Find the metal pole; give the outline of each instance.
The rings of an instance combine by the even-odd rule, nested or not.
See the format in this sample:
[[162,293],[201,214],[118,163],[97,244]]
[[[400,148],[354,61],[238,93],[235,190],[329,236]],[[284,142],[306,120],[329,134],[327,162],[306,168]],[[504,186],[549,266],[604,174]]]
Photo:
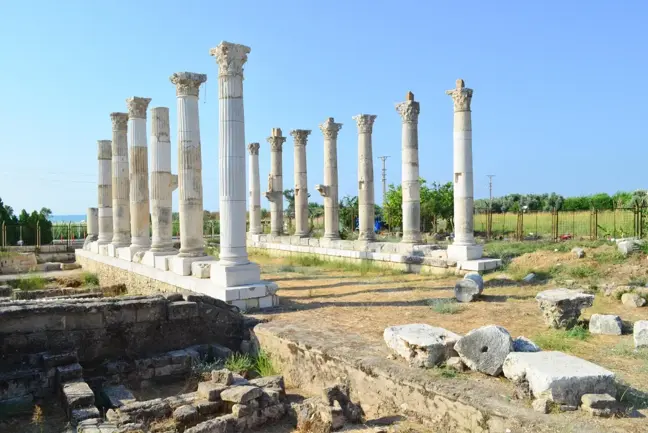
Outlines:
[[385,204],[386,191],[387,193],[386,174],[387,170],[386,169],[386,159],[390,157],[391,156],[379,156],[378,158],[382,160],[382,180],[383,196],[382,201],[383,199],[383,208]]

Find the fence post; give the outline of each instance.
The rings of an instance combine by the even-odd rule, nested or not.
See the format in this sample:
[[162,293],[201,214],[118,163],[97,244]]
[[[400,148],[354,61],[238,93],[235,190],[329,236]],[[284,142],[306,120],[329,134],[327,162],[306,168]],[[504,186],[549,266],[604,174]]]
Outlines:
[[36,228],[36,237],[35,241],[36,245],[35,244],[36,248],[40,248],[40,221],[37,221]]
[[489,209],[487,212],[487,237],[489,240],[492,239],[492,210]]
[[0,236],[3,249],[4,248],[6,247],[6,224],[3,220]]
[[70,246],[70,241],[71,227],[71,223],[68,223],[67,232],[67,246],[68,250]]

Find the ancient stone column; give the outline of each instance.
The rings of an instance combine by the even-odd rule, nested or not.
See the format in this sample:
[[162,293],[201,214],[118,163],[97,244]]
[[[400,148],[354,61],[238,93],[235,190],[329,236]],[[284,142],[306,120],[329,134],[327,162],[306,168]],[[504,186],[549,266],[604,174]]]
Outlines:
[[419,170],[418,141],[418,118],[420,110],[419,102],[415,102],[413,93],[409,91],[404,102],[395,105],[402,119],[402,228],[403,232],[402,243],[418,243],[422,241],[420,229],[420,193]]
[[283,190],[282,167],[282,147],[287,138],[282,136],[282,132],[280,128],[273,128],[271,135],[267,140],[271,148],[270,171],[268,182],[268,190],[265,194],[266,198],[270,201],[271,225],[271,234],[275,236],[281,236],[283,233]]
[[[188,72],[179,72],[172,75],[169,80],[176,85],[178,126],[177,138],[178,144],[178,176],[179,198],[180,245],[178,258],[192,259],[205,256],[203,236],[203,198],[201,148],[199,121],[198,96],[200,85],[207,80],[207,75]],[[191,267],[191,260],[179,260],[172,270],[182,275],[189,275]]]
[[84,243],[83,249],[89,250],[91,242],[97,241],[98,237],[98,208],[88,208],[87,211],[86,226],[87,234]]
[[448,247],[448,259],[452,261],[470,260],[480,258],[482,254],[482,247],[475,244],[473,225],[473,173],[472,150],[471,101],[473,90],[465,87],[464,81],[460,78],[456,83],[456,88],[445,92],[453,98],[454,104],[453,157],[454,163],[454,176],[453,180],[454,194],[454,231],[455,235],[453,244]]
[[375,209],[373,162],[372,149],[372,131],[374,122],[377,116],[373,115],[360,114],[352,118],[357,121],[358,131],[358,175],[359,191],[358,195],[359,209],[359,240],[373,241],[375,238],[374,226],[375,222]]
[[296,227],[295,236],[305,237],[309,236],[308,209],[307,167],[306,148],[307,140],[312,130],[293,130],[289,133],[294,137],[294,179],[295,183],[294,190],[294,206]]
[[98,213],[99,223],[97,245],[107,245],[112,241],[113,233],[112,196],[112,159],[111,140],[98,140]]
[[128,130],[130,149],[130,201],[131,223],[131,242],[129,254],[130,260],[135,252],[146,250],[151,246],[150,233],[149,179],[148,170],[147,127],[146,122],[147,109],[151,98],[131,97],[126,100],[128,109],[129,121]]
[[249,156],[250,154],[249,163],[250,201],[249,204],[249,230],[250,234],[262,234],[263,232],[261,222],[260,186],[259,159],[259,155],[260,143],[250,143],[248,146]]
[[113,128],[112,151],[112,197],[113,219],[113,237],[109,251],[109,255],[116,256],[116,249],[129,246],[131,241],[130,224],[130,203],[129,199],[130,193],[128,148],[127,139],[127,134],[128,114],[124,113],[111,113],[111,117]]
[[342,128],[342,123],[334,123],[334,118],[328,118],[327,121],[319,125],[319,127],[324,137],[324,184],[319,184],[314,187],[321,194],[324,199],[324,209],[325,229],[324,238],[331,239],[339,239],[339,210],[338,187],[337,148],[337,139],[339,130]]

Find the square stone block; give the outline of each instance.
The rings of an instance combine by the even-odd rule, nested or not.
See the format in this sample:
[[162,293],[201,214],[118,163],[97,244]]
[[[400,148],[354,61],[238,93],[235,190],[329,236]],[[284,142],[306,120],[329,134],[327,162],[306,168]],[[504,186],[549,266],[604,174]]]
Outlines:
[[210,278],[211,268],[212,263],[217,263],[213,260],[209,261],[196,261],[191,264],[191,275],[195,277],[203,279]]
[[100,246],[97,241],[94,241],[90,243],[89,247],[89,251],[95,254],[99,254],[99,248]]
[[456,262],[480,259],[483,254],[483,247],[480,245],[449,245],[447,249],[447,256],[449,261]]
[[243,265],[222,265],[219,263],[211,266],[211,280],[217,285],[221,287],[233,287],[259,283],[261,279],[260,276],[260,267],[254,263],[250,263]]
[[[117,258],[128,261],[132,262],[138,253],[145,251],[142,248],[129,246],[129,247],[118,248],[117,251]],[[140,256],[140,260],[141,262],[141,258]]]
[[[141,263],[152,267],[156,267],[156,259],[159,257],[167,257],[173,255],[177,255],[178,252],[174,250],[170,251],[158,252],[146,251],[141,261]],[[168,265],[167,267],[165,262],[166,268],[161,270],[168,270]]]
[[169,270],[174,273],[179,274],[177,275],[187,276],[191,275],[191,266],[193,262],[215,260],[212,256],[203,255],[205,256],[192,257],[188,257],[174,256],[169,260]]
[[486,271],[495,269],[501,266],[501,259],[479,259],[477,260],[469,260],[465,261],[457,262],[457,269],[461,270],[478,271]]
[[169,271],[170,269],[170,264],[171,260],[177,255],[173,254],[175,255],[159,256],[155,256],[154,260],[155,266],[155,268],[160,270]]
[[106,256],[110,256],[109,251],[109,244],[105,244],[101,245],[98,245],[98,254],[101,255]]
[[273,295],[269,295],[258,299],[259,304],[259,308],[262,309],[271,308],[279,305],[279,300],[278,296]]
[[107,255],[111,257],[117,257],[117,248],[112,244],[108,244],[107,247]]

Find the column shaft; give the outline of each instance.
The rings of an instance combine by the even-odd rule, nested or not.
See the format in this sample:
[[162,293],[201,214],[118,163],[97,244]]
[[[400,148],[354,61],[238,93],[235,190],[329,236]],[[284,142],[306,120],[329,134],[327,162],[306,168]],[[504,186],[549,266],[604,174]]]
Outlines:
[[127,127],[128,115],[125,113],[111,113],[113,124],[112,155],[112,197],[113,219],[113,232],[112,245],[116,248],[129,246],[131,241],[130,224],[130,204],[129,199],[130,193],[128,148],[127,139]]
[[374,176],[373,167],[372,142],[372,130],[376,115],[359,115],[354,117],[358,125],[358,173],[359,191],[358,195],[359,211],[359,240],[365,240],[370,241],[375,240],[374,226],[375,222]]
[[249,155],[249,175],[250,191],[249,214],[249,222],[250,226],[249,231],[252,234],[262,234],[261,217],[260,190],[259,156],[260,143],[251,143],[248,145]]
[[130,147],[130,200],[131,222],[131,248],[147,249],[151,246],[150,233],[150,216],[149,193],[148,159],[146,113],[150,98],[133,97],[127,99],[129,114],[129,126],[128,130]]
[[307,167],[306,148],[307,138],[311,131],[309,130],[294,130],[290,132],[294,139],[294,179],[295,183],[294,190],[294,206],[296,227],[295,234],[297,236],[306,237],[310,233],[308,219],[309,214],[308,209]]
[[112,159],[111,140],[98,140],[98,216],[99,220],[98,233],[98,243],[104,245],[111,243],[113,235],[112,195]]
[[87,233],[86,240],[89,241],[93,241],[97,240],[98,234],[98,208],[87,208],[87,220],[86,229]]
[[268,190],[265,195],[270,202],[271,224],[271,234],[275,236],[281,236],[283,233],[283,188],[282,165],[282,146],[286,139],[282,136],[282,132],[280,128],[272,128],[272,135],[266,139],[271,145],[270,172],[268,182]]
[[338,180],[337,149],[337,139],[339,130],[342,128],[342,123],[334,123],[334,118],[328,118],[327,121],[319,125],[324,137],[324,185],[316,185],[316,188],[324,198],[324,214],[325,226],[324,237],[330,239],[339,239],[339,203]]

